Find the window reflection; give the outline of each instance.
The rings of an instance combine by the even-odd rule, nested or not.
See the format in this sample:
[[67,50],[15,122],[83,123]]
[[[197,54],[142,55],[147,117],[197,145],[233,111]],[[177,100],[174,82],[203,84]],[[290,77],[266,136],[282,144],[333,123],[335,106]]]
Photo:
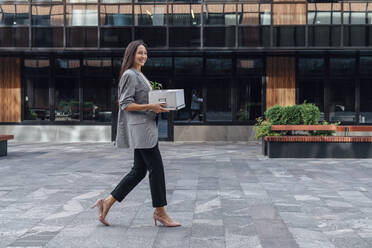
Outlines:
[[236,25],[236,5],[223,3],[224,4],[208,4],[204,5],[204,21],[205,25]]
[[83,63],[84,67],[84,74],[88,76],[96,75],[99,76],[111,75],[112,73],[112,65],[111,58],[87,58],[89,59],[84,59]]
[[41,28],[32,28],[32,46],[35,47],[63,47],[63,29],[62,27],[58,28],[51,28],[43,27]]
[[93,27],[88,28],[78,27],[74,27],[72,28],[66,28],[66,35],[67,47],[97,47],[98,43],[97,38],[97,28]]
[[174,60],[175,68],[175,72],[181,74],[185,73],[186,74],[201,74],[203,66],[203,58],[199,57],[175,57]]
[[329,106],[329,118],[331,122],[338,122],[336,121],[345,122],[356,122],[355,115],[355,85],[353,79],[343,79],[331,79],[329,98],[330,105]]
[[311,3],[313,4],[308,4],[308,12],[307,16],[308,20],[308,24],[318,25],[323,24],[341,24],[341,4],[339,3]]
[[350,76],[354,75],[355,71],[355,58],[330,58],[330,73],[331,75],[340,76]]
[[371,7],[367,8],[369,4],[364,2],[365,3],[360,2],[362,3],[344,3],[344,14],[343,18],[344,24],[367,24],[368,18],[367,19],[368,12],[372,12],[372,8]]
[[74,78],[57,78],[55,81],[55,121],[79,121],[80,112],[79,109],[79,96],[78,79]]
[[206,120],[213,122],[217,121],[221,122],[226,121],[232,121],[231,104],[231,91],[230,80],[227,78],[218,78],[211,80],[206,80],[207,93],[206,108],[207,109],[206,116]]
[[78,75],[80,71],[80,60],[76,59],[65,59],[59,58],[55,60],[55,71],[56,75]]
[[238,7],[238,23],[241,25],[259,25],[257,24],[266,25],[270,25],[271,23],[271,6],[268,4],[239,4]]
[[237,121],[254,121],[261,115],[262,97],[261,89],[262,87],[261,78],[257,77],[251,77],[249,78],[238,78],[237,83],[238,81],[237,98]]
[[112,80],[111,78],[105,79],[89,78],[85,78],[83,86],[83,120],[95,122],[111,122],[112,115],[111,106],[111,88]]
[[236,64],[238,74],[262,74],[263,72],[263,60],[259,58],[253,58],[247,59],[243,58],[241,59],[237,59],[237,66]]
[[101,21],[102,25],[121,26],[127,26],[132,25],[132,5],[101,5],[100,9],[101,15]]
[[235,46],[235,27],[204,27],[204,46],[209,47],[231,47]]
[[32,25],[49,26],[63,26],[64,24],[64,16],[63,5],[55,5],[51,6],[39,5],[33,5],[32,8]]
[[201,44],[200,39],[200,32],[201,28],[199,27],[170,27],[169,30],[169,46],[172,47],[200,47]]
[[101,47],[116,47],[125,48],[132,40],[132,32],[131,28],[101,28],[101,37],[100,35],[101,41]]
[[210,74],[231,74],[232,72],[232,60],[228,58],[207,58],[206,61],[206,72]]
[[[362,123],[372,123],[372,99],[370,95],[372,91],[372,82],[371,78],[367,78],[369,79],[365,79],[361,80],[360,85],[360,111],[359,122]],[[371,71],[372,67],[369,67],[369,71]],[[371,76],[372,76],[372,75],[368,75]]]
[[17,25],[25,25],[29,24],[29,5],[17,4],[10,5],[6,4],[2,4],[1,6],[0,4],[0,24],[5,25],[12,25],[10,26]]
[[167,10],[166,5],[162,5],[156,4],[158,5],[135,5],[134,11],[135,25],[145,25],[162,26],[166,24],[166,16]]
[[66,13],[67,11],[66,17],[67,25],[72,26],[97,26],[98,24],[98,15],[97,6],[93,5],[67,5],[66,8]]
[[0,28],[0,47],[27,47],[29,46],[28,41],[29,43],[29,29],[26,27],[12,28],[14,27],[3,27],[5,28]]
[[201,9],[200,5],[190,4],[174,4],[169,6],[169,13],[173,13],[170,17],[170,25],[200,25],[201,21]]
[[320,117],[320,121],[324,119],[324,80],[321,78],[313,78],[309,79],[303,78],[298,78],[297,83],[299,91],[299,102],[300,104],[305,102],[315,104],[319,109],[321,113]]
[[311,76],[318,75],[323,76],[325,72],[325,62],[323,58],[299,58],[298,61],[298,72],[300,76]]
[[24,88],[25,86],[24,109],[24,120],[50,120],[49,101],[49,77],[38,77],[36,78],[26,78]]

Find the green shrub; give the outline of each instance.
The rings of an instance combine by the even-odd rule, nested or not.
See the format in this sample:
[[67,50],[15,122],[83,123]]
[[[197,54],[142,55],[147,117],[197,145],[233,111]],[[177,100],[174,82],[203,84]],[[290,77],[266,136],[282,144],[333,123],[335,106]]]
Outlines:
[[280,125],[284,124],[282,121],[283,109],[284,109],[283,107],[278,105],[274,105],[266,110],[264,114],[265,118],[269,121],[274,125]]
[[281,122],[285,125],[298,125],[302,124],[302,120],[301,119],[302,115],[301,113],[301,109],[300,105],[294,105],[292,106],[288,106],[284,107],[282,113],[282,117]]
[[255,135],[256,139],[267,136],[279,136],[280,134],[280,133],[272,131],[271,130],[272,123],[271,122],[260,117],[256,119],[257,121],[253,128],[255,132]]
[[320,113],[319,108],[315,105],[310,103],[306,103],[306,102],[302,104],[297,106],[300,106],[301,117],[302,123],[300,124],[309,125],[317,125],[319,120]]

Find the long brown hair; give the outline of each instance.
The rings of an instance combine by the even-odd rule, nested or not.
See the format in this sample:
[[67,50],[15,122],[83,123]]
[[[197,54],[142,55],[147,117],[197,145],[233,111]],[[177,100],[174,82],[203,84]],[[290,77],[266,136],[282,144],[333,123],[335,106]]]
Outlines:
[[148,49],[147,45],[142,41],[144,40],[135,40],[131,42],[130,42],[126,48],[123,58],[123,59],[119,76],[119,80],[120,79],[125,71],[133,66],[134,62],[135,54],[137,50],[138,46],[143,45],[148,51]]

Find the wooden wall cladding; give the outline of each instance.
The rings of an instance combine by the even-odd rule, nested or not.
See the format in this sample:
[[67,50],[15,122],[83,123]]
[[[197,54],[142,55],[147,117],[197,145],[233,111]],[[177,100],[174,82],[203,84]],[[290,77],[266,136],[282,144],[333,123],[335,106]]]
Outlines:
[[306,24],[306,3],[289,3],[287,4],[273,4],[273,24],[276,25],[299,25]]
[[0,122],[21,122],[21,83],[20,62],[20,58],[4,58],[0,57]]
[[295,104],[295,57],[267,57],[266,66],[266,109],[274,105],[286,106]]

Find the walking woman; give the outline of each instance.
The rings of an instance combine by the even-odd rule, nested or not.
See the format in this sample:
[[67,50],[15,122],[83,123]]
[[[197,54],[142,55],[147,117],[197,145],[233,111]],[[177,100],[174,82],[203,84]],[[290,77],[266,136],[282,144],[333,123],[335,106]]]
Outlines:
[[126,48],[120,73],[120,79],[118,91],[119,99],[119,108],[116,143],[116,146],[120,148],[134,148],[134,164],[130,172],[123,178],[110,195],[103,199],[99,199],[93,207],[98,206],[98,217],[99,221],[108,226],[110,224],[104,219],[112,206],[116,201],[121,202],[138,183],[145,177],[148,169],[152,201],[152,204],[155,209],[153,217],[156,226],[158,221],[165,226],[172,227],[180,226],[180,224],[173,221],[167,214],[164,207],[167,203],[166,198],[166,191],[163,165],[161,155],[158,146],[158,128],[155,120],[157,113],[168,112],[165,108],[164,104],[148,104],[148,92],[152,90],[151,85],[145,76],[141,73],[141,69],[144,65],[147,59],[147,46],[142,40],[136,40],[131,42]]

